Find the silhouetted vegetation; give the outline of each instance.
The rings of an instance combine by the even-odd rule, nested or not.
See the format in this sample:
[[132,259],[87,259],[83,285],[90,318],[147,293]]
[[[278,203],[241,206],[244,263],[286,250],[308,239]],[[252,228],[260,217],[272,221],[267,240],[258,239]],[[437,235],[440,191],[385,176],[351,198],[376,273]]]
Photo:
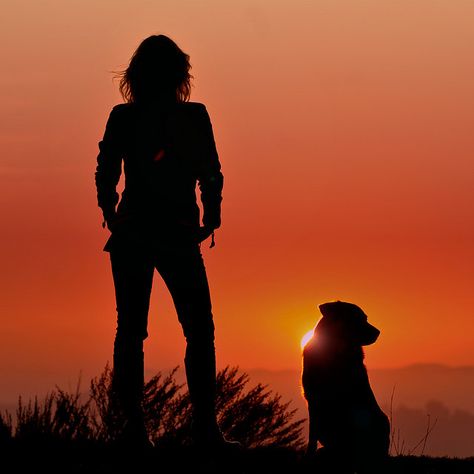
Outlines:
[[90,424],[89,413],[90,401],[82,403],[78,385],[75,393],[71,394],[58,388],[46,396],[41,404],[35,396],[34,402],[30,400],[25,406],[20,396],[16,413],[16,422],[14,433],[15,439],[27,441],[37,441],[41,439],[44,442],[51,440],[74,441],[86,440],[93,438],[94,434]]
[[[72,394],[57,388],[47,395],[41,403],[37,398],[25,404],[20,397],[14,424],[12,414],[4,413],[0,418],[0,439],[13,438],[20,441],[50,442],[59,441],[71,441],[109,443],[116,439],[120,426],[118,412],[111,387],[112,371],[107,365],[101,375],[91,381],[89,397],[82,397],[78,385],[76,392]],[[217,393],[216,408],[221,429],[228,438],[238,440],[247,448],[267,446],[300,448],[302,444],[302,425],[305,420],[295,420],[296,410],[289,410],[289,402],[283,403],[279,395],[273,393],[261,383],[249,388],[249,376],[235,368],[228,367],[217,374]],[[157,445],[181,444],[186,445],[191,444],[191,405],[189,396],[183,385],[177,383],[175,379],[177,368],[164,376],[160,371],[145,384],[143,405],[147,429],[150,439]]]
[[[262,384],[251,385],[247,374],[235,368],[226,368],[217,374],[218,387],[217,410],[221,427],[227,437],[241,441],[247,449],[230,457],[226,455],[216,458],[214,464],[205,463],[190,443],[190,399],[184,386],[176,382],[177,368],[166,374],[158,373],[146,383],[144,401],[147,429],[156,447],[137,462],[137,458],[127,459],[114,446],[113,442],[118,431],[118,420],[111,388],[111,370],[107,365],[101,375],[91,381],[90,390],[87,396],[81,395],[78,385],[74,394],[56,388],[41,401],[36,398],[25,403],[20,397],[15,415],[5,412],[0,414],[0,472],[96,473],[139,472],[256,473],[268,472],[297,473],[315,472],[314,460],[304,458],[301,432],[303,420],[297,419],[295,410]],[[462,474],[473,473],[474,459],[459,459],[398,456],[391,458],[386,473],[421,474]]]
[[0,443],[5,442],[10,440],[12,436],[12,418],[11,414],[7,413],[4,414],[0,413]]
[[417,450],[420,450],[419,455],[424,456],[427,443],[431,433],[437,425],[437,418],[432,422],[431,417],[428,413],[427,420],[426,429],[422,437],[412,446],[407,446],[399,428],[395,427],[393,404],[395,389],[395,385],[391,394],[389,415],[391,431],[390,432],[390,445],[389,450],[390,454],[398,456],[411,456],[415,455]]

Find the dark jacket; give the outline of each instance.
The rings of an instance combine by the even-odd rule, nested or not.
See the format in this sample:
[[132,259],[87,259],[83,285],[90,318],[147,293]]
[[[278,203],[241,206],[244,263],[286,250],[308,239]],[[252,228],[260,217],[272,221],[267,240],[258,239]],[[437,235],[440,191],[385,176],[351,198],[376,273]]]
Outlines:
[[[213,135],[211,122],[205,106],[198,103],[186,102],[151,108],[132,103],[116,105],[111,111],[103,138],[99,143],[99,152],[95,177],[98,202],[106,220],[115,214],[115,206],[119,203],[116,211],[119,223],[113,231],[104,249],[108,252],[119,235],[136,235],[141,241],[168,242],[191,241],[197,233],[200,225],[200,213],[196,198],[196,182],[199,186],[203,210],[202,224],[212,230],[220,226],[220,212],[223,178]],[[116,187],[121,176],[122,160],[125,177],[125,185],[120,202]]]

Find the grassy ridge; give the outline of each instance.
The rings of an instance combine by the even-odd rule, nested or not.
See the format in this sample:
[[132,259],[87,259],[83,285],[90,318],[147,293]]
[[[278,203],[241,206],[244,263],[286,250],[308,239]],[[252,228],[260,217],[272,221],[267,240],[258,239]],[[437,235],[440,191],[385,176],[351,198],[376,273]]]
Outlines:
[[[220,425],[227,437],[241,442],[245,449],[209,456],[193,448],[190,433],[191,407],[188,393],[174,380],[175,370],[166,375],[158,373],[146,383],[143,404],[147,430],[156,447],[144,452],[132,452],[128,446],[120,442],[120,419],[114,408],[110,369],[106,367],[103,373],[91,382],[89,398],[81,397],[78,387],[75,393],[69,393],[58,388],[45,397],[43,401],[36,400],[25,403],[20,399],[15,415],[0,412],[0,474],[36,473],[36,472],[69,474],[164,473],[230,474],[311,473],[324,474],[314,459],[310,461],[303,456],[302,420],[295,419],[295,410],[289,409],[289,403],[282,403],[280,395],[272,393],[265,385],[248,386],[249,376],[235,368],[227,368],[219,372],[216,406]],[[474,474],[474,458],[464,459],[434,458],[422,456],[396,456],[390,458],[385,469],[378,474]]]
[[[124,447],[120,449],[100,443],[59,442],[32,444],[13,440],[1,446],[1,472],[6,474],[36,472],[73,474],[162,473],[255,474],[278,473],[296,474],[309,472],[313,473],[320,472],[312,462],[305,460],[301,451],[289,448],[254,448],[235,453],[229,453],[216,456],[206,456],[190,447],[174,445],[156,447],[145,453],[128,452]],[[399,456],[390,458],[384,474],[474,474],[474,458],[462,459],[419,457],[410,456]]]

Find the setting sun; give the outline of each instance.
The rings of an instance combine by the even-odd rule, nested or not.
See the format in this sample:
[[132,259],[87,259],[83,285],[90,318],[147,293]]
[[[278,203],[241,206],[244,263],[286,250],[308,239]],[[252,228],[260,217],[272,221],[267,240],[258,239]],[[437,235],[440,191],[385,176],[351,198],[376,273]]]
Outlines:
[[303,349],[309,341],[313,336],[314,330],[314,328],[312,329],[306,333],[305,334],[301,340],[301,348]]

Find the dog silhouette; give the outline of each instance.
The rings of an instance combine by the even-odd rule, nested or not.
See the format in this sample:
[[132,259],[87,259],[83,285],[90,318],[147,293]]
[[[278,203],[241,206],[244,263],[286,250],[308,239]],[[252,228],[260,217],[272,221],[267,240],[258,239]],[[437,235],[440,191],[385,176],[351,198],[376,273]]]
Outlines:
[[[364,357],[362,346],[373,344],[378,338],[380,331],[368,323],[366,314],[356,304],[337,301],[323,304],[319,306],[322,316],[315,329],[313,336],[304,348],[302,382],[304,394],[308,404],[309,418],[309,435],[307,455],[315,455],[324,471],[324,466],[331,472],[376,472],[388,455],[390,440],[390,427],[389,420],[379,406],[370,386],[366,368],[363,361]],[[318,449],[318,443],[322,446]]]

